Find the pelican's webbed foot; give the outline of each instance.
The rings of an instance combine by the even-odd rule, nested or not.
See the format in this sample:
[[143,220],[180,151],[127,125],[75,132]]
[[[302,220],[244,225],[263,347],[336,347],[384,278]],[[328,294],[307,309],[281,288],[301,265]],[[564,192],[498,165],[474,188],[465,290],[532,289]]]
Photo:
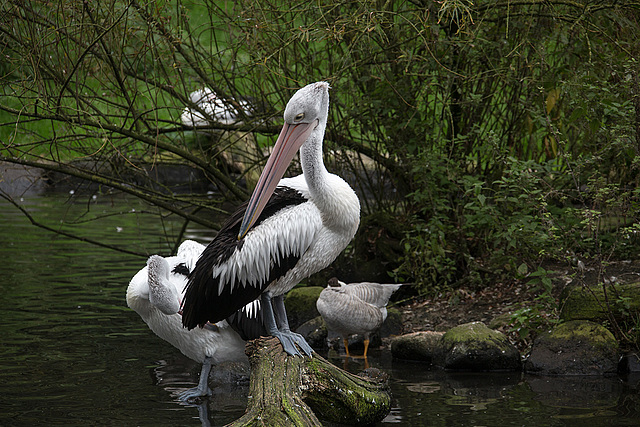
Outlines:
[[303,356],[295,345],[297,344],[307,356],[311,356],[312,349],[302,335],[292,332],[289,327],[284,304],[284,298],[282,294],[273,298],[273,305],[272,298],[269,292],[266,292],[261,295],[265,326],[269,334],[279,339],[283,347],[284,351],[293,356],[298,355]]
[[179,399],[186,402],[192,399],[209,396],[211,396],[212,392],[208,385],[208,379],[211,368],[211,357],[206,357],[203,363],[200,375],[198,386],[187,390],[179,394]]
[[178,397],[180,401],[187,402],[197,398],[207,397],[212,395],[212,390],[208,387],[204,390],[200,389],[200,387],[195,387],[180,393]]
[[313,351],[302,335],[289,331],[276,331],[272,332],[273,336],[278,338],[282,345],[285,352],[293,356],[303,356],[298,349],[297,344],[300,348],[307,356],[311,356],[312,351]]

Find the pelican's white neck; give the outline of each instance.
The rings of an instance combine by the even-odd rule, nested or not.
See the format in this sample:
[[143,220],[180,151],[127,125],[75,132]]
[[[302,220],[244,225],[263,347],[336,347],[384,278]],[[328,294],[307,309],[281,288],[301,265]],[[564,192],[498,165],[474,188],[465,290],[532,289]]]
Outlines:
[[322,138],[324,134],[324,124],[321,123],[322,129],[318,129],[300,149],[301,163],[304,175],[311,198],[322,214],[323,224],[333,230],[343,230],[352,238],[358,226],[360,209],[359,201],[353,189],[340,177],[327,171],[323,161],[322,144]]
[[303,172],[308,186],[312,194],[316,197],[318,192],[324,191],[324,187],[329,173],[326,168],[323,161],[323,140],[325,123],[320,123],[300,150],[300,159]]

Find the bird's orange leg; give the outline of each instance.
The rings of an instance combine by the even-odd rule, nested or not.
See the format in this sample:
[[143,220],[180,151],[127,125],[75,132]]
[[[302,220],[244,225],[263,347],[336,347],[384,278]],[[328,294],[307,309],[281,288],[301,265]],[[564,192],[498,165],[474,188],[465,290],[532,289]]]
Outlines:
[[349,357],[350,357],[348,346],[348,339],[343,339],[344,347],[345,345],[346,356]]

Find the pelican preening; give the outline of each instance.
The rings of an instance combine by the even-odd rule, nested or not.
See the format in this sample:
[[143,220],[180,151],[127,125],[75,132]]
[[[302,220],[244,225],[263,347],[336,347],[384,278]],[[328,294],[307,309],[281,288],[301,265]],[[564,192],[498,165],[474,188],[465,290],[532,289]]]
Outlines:
[[[184,125],[194,127],[208,126],[211,119],[216,122],[228,125],[238,122],[238,113],[237,108],[221,99],[211,88],[204,87],[191,93],[189,97],[192,103],[196,104],[209,118],[205,117],[200,111],[190,107],[185,107],[181,116],[181,120]],[[252,107],[247,101],[243,100],[235,101],[247,116],[252,116]]]
[[348,285],[333,277],[326,288],[322,290],[316,304],[318,310],[325,322],[328,329],[340,334],[343,339],[347,356],[350,356],[348,346],[348,337],[353,334],[364,334],[364,355],[366,359],[370,334],[379,328],[387,317],[387,311],[386,306],[391,296],[402,284],[383,284],[368,282],[349,284]]
[[[359,224],[360,205],[356,194],[343,179],[326,171],[322,158],[322,143],[327,123],[329,100],[329,85],[325,82],[317,82],[298,90],[289,101],[284,112],[285,123],[250,200],[231,216],[214,240],[204,250],[191,274],[183,305],[183,324],[190,329],[224,319],[248,303],[260,297],[264,314],[265,326],[270,335],[278,337],[287,353],[300,355],[296,343],[307,356],[313,351],[301,336],[290,331],[284,305],[284,294],[308,276],[328,266],[353,238]],[[298,149],[303,173],[298,177],[281,179]]]
[[258,301],[249,304],[226,320],[190,331],[183,327],[180,311],[181,297],[187,283],[187,276],[205,247],[194,241],[187,240],[181,244],[176,256],[166,258],[156,255],[151,256],[144,267],[131,280],[127,290],[127,305],[138,313],[153,332],[177,348],[186,356],[202,364],[199,385],[180,394],[182,400],[200,396],[210,395],[211,391],[208,386],[208,377],[212,365],[226,361],[236,361],[247,360],[244,350],[245,346],[245,339],[253,339],[265,333],[262,325]]

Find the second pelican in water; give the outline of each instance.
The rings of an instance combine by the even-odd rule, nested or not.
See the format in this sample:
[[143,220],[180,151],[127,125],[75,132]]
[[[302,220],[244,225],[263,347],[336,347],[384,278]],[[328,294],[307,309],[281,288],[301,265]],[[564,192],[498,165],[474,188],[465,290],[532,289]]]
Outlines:
[[176,256],[166,257],[154,255],[149,258],[146,266],[131,279],[126,296],[128,306],[138,313],[153,332],[177,348],[186,356],[202,364],[199,385],[180,394],[180,399],[185,400],[212,394],[207,384],[211,365],[227,361],[246,361],[245,348],[245,340],[256,338],[267,333],[262,324],[259,301],[254,301],[224,320],[214,323],[207,323],[204,327],[189,331],[182,326],[182,315],[179,309],[187,280],[187,276],[205,247],[195,241],[187,240],[180,245]]

